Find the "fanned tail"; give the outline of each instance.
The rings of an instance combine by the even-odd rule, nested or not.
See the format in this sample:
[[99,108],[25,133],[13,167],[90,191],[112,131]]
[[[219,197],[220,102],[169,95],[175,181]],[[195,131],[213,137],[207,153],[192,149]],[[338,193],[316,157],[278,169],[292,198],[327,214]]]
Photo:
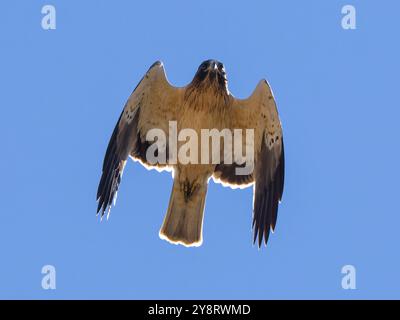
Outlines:
[[176,244],[181,244],[188,247],[196,246],[195,247],[202,245],[202,234],[203,220],[205,201],[207,190],[207,184],[203,185],[194,185],[189,183],[189,182],[182,184],[175,178],[172,190],[168,209],[162,226],[159,233],[160,238]]

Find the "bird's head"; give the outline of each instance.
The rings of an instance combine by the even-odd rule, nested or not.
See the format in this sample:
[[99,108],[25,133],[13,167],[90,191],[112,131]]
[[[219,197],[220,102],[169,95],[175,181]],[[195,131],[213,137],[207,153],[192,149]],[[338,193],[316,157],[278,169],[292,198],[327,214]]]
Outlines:
[[214,87],[215,89],[222,90],[225,92],[228,92],[227,85],[227,79],[225,70],[224,65],[220,62],[216,60],[206,60],[200,64],[192,82],[194,85],[202,87]]

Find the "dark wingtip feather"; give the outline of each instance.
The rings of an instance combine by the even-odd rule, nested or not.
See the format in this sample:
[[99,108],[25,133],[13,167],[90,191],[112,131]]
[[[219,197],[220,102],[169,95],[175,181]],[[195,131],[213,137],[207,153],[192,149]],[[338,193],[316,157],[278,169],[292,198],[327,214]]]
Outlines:
[[103,217],[106,211],[109,212],[111,208],[113,202],[117,194],[120,182],[123,169],[124,163],[120,161],[115,161],[114,163],[108,171],[103,172],[102,179],[99,185],[99,194],[97,198],[98,204],[97,210],[97,214],[101,213],[101,217]]
[[264,176],[268,171],[268,166],[272,164],[272,157],[264,143],[261,152],[261,159],[262,163],[258,173],[260,176],[256,177],[254,210],[253,217],[253,221],[252,225],[254,234],[253,239],[253,244],[257,242],[259,249],[264,241],[265,245],[267,245],[271,229],[273,232],[276,226],[278,209],[279,203],[282,197],[284,181],[284,151],[283,142],[279,162],[274,172],[272,177]]
[[119,121],[118,121],[109,142],[103,164],[102,174],[98,188],[97,193],[96,199],[98,203],[96,214],[100,214],[102,218],[105,213],[110,211],[113,201],[117,193],[121,179],[121,177],[124,167],[124,161],[119,155],[117,148],[118,125]]

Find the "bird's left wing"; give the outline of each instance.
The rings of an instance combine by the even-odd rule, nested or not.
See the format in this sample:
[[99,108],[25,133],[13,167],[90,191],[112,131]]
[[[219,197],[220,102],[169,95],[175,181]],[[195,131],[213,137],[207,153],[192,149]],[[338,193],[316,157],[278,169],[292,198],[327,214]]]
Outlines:
[[149,142],[145,140],[147,132],[151,129],[161,129],[166,135],[168,142],[168,135],[169,121],[175,120],[176,110],[180,104],[181,90],[170,85],[167,80],[162,62],[156,62],[149,69],[130,96],[115,127],[108,145],[103,164],[102,170],[102,174],[97,193],[97,198],[98,204],[97,213],[101,213],[102,218],[105,212],[109,213],[110,208],[116,196],[126,162],[129,156],[139,160],[146,165],[162,166],[162,164],[149,163],[146,158],[146,152]]
[[237,99],[231,96],[231,102],[232,128],[245,130],[250,129],[254,129],[254,169],[251,174],[244,176],[237,175],[235,169],[239,166],[235,163],[231,165],[217,165],[214,175],[218,180],[229,185],[237,186],[254,182],[253,224],[254,232],[254,243],[258,239],[258,245],[261,246],[263,239],[266,245],[269,236],[270,230],[274,230],[277,218],[278,205],[282,197],[284,184],[284,153],[283,136],[281,124],[273,95],[268,83],[263,79],[257,86],[252,95],[247,99]]

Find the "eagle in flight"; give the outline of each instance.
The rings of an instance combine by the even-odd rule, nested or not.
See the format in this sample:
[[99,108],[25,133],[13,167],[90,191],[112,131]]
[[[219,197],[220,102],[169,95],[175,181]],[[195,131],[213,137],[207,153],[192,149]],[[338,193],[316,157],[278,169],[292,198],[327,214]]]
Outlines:
[[[102,174],[97,193],[98,208],[96,214],[109,214],[111,206],[116,197],[124,168],[129,157],[139,161],[147,167],[154,167],[160,170],[168,169],[173,171],[173,185],[168,208],[159,233],[160,237],[172,243],[188,246],[201,246],[203,237],[202,231],[205,202],[209,178],[213,178],[217,182],[237,188],[253,185],[253,215],[252,224],[254,232],[253,240],[260,247],[263,242],[267,244],[270,230],[274,231],[277,220],[278,205],[282,197],[284,185],[284,150],[282,128],[272,91],[266,80],[261,80],[249,98],[245,99],[237,99],[228,91],[226,72],[223,64],[215,60],[207,60],[200,65],[192,81],[186,87],[174,87],[168,82],[162,62],[158,61],[152,65],[129,97],[116,125],[107,148],[102,169]],[[189,128],[199,134],[202,129],[233,129],[253,130],[252,150],[254,163],[253,170],[245,174],[237,174],[237,169],[243,167],[243,163],[224,161],[224,155],[219,163],[168,163],[169,151],[168,136],[164,152],[167,158],[167,163],[155,163],[147,159],[147,150],[152,144],[145,138],[150,129],[160,129],[169,135],[169,121],[176,121],[178,130]]]

